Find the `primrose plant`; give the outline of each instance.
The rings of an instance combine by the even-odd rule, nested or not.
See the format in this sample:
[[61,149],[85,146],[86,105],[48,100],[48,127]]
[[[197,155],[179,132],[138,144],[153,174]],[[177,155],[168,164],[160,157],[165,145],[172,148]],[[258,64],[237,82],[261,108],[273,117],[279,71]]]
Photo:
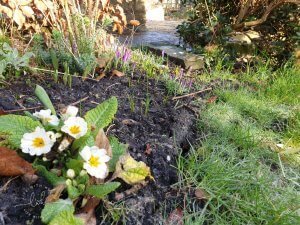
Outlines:
[[78,108],[74,106],[69,106],[58,114],[55,110],[45,90],[41,87],[37,85],[35,93],[44,105],[47,108],[31,114],[27,111],[25,116],[17,115],[5,115],[0,117],[0,146],[7,146],[18,151],[33,161],[33,167],[37,170],[39,174],[45,177],[54,187],[47,198],[46,203],[41,215],[42,222],[52,225],[57,224],[87,224],[88,219],[84,217],[95,213],[81,213],[91,209],[91,204],[95,204],[95,199],[97,199],[95,207],[99,204],[101,199],[105,198],[108,194],[114,191],[119,187],[121,183],[112,181],[118,178],[123,180],[126,184],[134,185],[143,182],[147,177],[152,178],[149,167],[147,167],[145,163],[136,161],[126,152],[127,146],[119,142],[117,138],[113,137],[108,138],[103,129],[109,125],[117,111],[117,99],[112,97],[86,113],[83,117],[78,116]]

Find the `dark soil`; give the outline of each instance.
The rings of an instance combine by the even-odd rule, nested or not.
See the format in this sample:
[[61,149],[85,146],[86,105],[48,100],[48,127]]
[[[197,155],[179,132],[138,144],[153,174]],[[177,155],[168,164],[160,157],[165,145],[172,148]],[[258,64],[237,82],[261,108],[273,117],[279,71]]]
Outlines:
[[[119,104],[119,109],[113,124],[109,130],[109,135],[115,135],[121,142],[129,144],[129,152],[135,159],[144,161],[151,169],[155,181],[150,181],[148,185],[136,193],[125,197],[126,215],[126,224],[134,225],[138,224],[149,225],[163,223],[165,215],[172,211],[178,202],[182,202],[182,195],[170,187],[178,181],[176,167],[176,159],[182,148],[188,150],[190,141],[192,144],[195,139],[195,115],[186,107],[175,110],[175,103],[167,96],[162,83],[151,80],[147,82],[141,77],[104,78],[100,82],[90,81],[83,82],[75,77],[71,89],[60,83],[56,84],[51,79],[44,76],[37,79],[25,76],[20,79],[13,81],[10,86],[0,88],[0,109],[4,111],[18,109],[23,106],[27,108],[41,105],[33,93],[36,82],[45,88],[56,107],[61,107],[75,102],[88,96],[89,98],[78,105],[81,109],[82,114],[86,111],[96,106],[95,102],[101,102],[112,96],[117,96]],[[39,217],[43,204],[44,195],[50,188],[41,177],[35,185],[24,184],[20,177],[10,182],[6,190],[0,191],[0,225],[3,217],[6,225],[26,224],[27,220],[32,220],[34,224],[40,224]],[[0,188],[7,182],[8,178],[0,178]],[[97,212],[98,225],[102,219],[100,208]],[[147,96],[151,99],[148,113],[146,108]],[[151,148],[150,154],[145,152],[147,146]]]

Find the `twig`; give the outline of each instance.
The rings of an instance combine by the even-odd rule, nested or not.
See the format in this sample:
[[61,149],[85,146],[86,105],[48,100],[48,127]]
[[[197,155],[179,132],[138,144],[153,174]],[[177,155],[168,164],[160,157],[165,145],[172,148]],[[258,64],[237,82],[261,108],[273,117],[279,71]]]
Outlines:
[[91,101],[92,105],[93,104],[99,105],[100,104],[94,101]]
[[27,108],[17,109],[4,111],[4,113],[20,112],[23,111],[32,110],[41,108],[43,106],[38,106],[34,107]]
[[210,88],[208,88],[195,92],[180,96],[173,97],[172,100],[175,100],[184,98],[196,95],[197,94],[202,93],[206,91],[211,91],[212,90],[211,86]]
[[10,183],[14,180],[20,177],[21,176],[18,176],[14,177],[10,179],[0,188],[0,192],[6,191]]
[[107,87],[104,92],[105,92],[110,88],[113,86],[121,84],[122,83],[116,83],[114,84],[113,84]]
[[70,105],[74,106],[82,102],[87,100],[89,97],[90,96],[87,96],[71,104]]

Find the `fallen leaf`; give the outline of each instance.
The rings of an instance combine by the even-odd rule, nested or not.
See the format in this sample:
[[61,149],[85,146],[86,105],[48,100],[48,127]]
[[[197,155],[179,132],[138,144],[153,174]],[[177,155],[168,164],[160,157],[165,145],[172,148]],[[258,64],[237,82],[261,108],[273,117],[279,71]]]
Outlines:
[[124,76],[124,73],[117,70],[113,70],[112,72],[112,76],[115,76],[120,77]]
[[108,155],[111,157],[112,155],[112,151],[111,146],[109,140],[106,135],[103,129],[100,129],[98,132],[98,133],[95,139],[95,146],[96,146],[101,149],[101,148],[106,150]]
[[100,75],[95,78],[97,81],[98,81],[104,78],[105,77],[105,73],[103,71]]
[[6,115],[7,113],[3,110],[0,109],[0,117],[2,115]]
[[30,175],[34,175],[35,172],[31,164],[26,161],[22,158],[14,151],[4,147],[0,147],[0,176],[17,176],[26,174]]
[[89,196],[85,205],[76,216],[76,217],[80,218],[84,220],[84,224],[87,225],[96,225],[95,209],[99,204],[101,200],[95,197],[91,196]]
[[131,154],[126,154],[120,158],[116,166],[116,170],[113,176],[114,177],[118,177],[122,179],[127,183],[131,185],[135,185],[136,184],[141,183],[148,177],[153,178],[151,175],[150,169],[145,163],[141,161],[139,162],[134,159],[129,155]]
[[48,203],[57,201],[60,197],[62,192],[63,192],[66,187],[66,184],[61,184],[57,186],[51,190],[50,189],[50,193],[47,197],[45,202]]
[[216,101],[218,97],[217,96],[214,96],[210,97],[208,100],[207,98],[207,103],[211,103],[209,104],[216,102]]
[[139,26],[140,24],[141,23],[137,20],[130,20],[129,24],[130,22],[130,25],[135,26]]
[[197,199],[201,200],[206,199],[208,199],[209,195],[205,190],[198,188],[194,191],[196,192],[194,193]]
[[175,209],[175,210],[171,212],[167,220],[167,225],[181,225],[185,224],[183,222],[183,213],[182,209],[178,208]]
[[150,143],[146,144],[146,148],[145,153],[146,155],[150,155],[152,153],[152,149],[150,144],[148,144]]
[[122,124],[127,125],[136,125],[140,124],[140,123],[132,119],[124,119],[123,121],[122,119]]
[[17,9],[15,9],[13,13],[13,20],[17,23],[18,27],[18,29],[21,29],[24,24],[25,24],[26,20],[26,19],[21,10]]

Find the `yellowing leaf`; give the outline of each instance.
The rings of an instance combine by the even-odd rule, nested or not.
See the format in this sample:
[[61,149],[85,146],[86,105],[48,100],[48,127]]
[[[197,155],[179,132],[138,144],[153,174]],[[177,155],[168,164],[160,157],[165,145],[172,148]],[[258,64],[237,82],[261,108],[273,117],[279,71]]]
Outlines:
[[128,154],[127,154],[121,157],[120,158],[116,166],[115,176],[120,178],[124,180],[127,184],[134,185],[142,182],[148,177],[153,178],[151,175],[150,168],[143,162],[139,162],[134,159]]

